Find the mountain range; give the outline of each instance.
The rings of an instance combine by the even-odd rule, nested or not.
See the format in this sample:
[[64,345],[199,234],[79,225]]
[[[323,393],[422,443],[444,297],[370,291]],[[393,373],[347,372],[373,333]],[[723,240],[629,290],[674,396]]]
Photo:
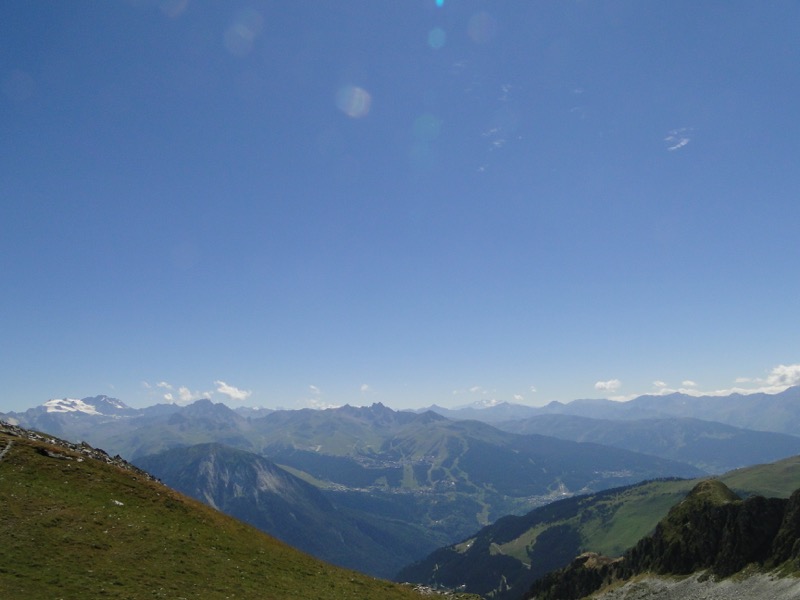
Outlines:
[[498,422],[494,425],[506,431],[526,434],[535,433],[578,442],[590,442],[624,449],[687,463],[709,473],[722,473],[748,465],[771,462],[800,453],[800,437],[783,433],[750,430],[710,421],[686,417],[615,420],[558,414],[546,414],[519,420]]
[[479,406],[470,406],[455,410],[432,406],[428,409],[453,419],[472,419],[493,423],[524,419],[540,415],[555,414],[612,420],[625,420],[679,418],[702,419],[746,429],[800,435],[800,386],[792,386],[779,393],[772,394],[762,393],[694,396],[682,393],[675,393],[663,395],[643,395],[625,402],[602,399],[578,399],[567,403],[553,402],[541,407],[536,407],[507,403],[501,403],[487,407]]
[[[494,523],[506,527],[517,518],[529,518],[538,507],[563,506],[559,503],[652,479],[691,478],[799,454],[800,437],[778,432],[758,431],[698,418],[695,414],[735,420],[717,397],[698,398],[648,396],[625,403],[579,400],[568,404],[553,403],[539,409],[510,405],[461,410],[395,411],[380,404],[323,410],[235,410],[203,399],[186,406],[164,404],[137,410],[109,397],[53,400],[23,413],[8,413],[1,418],[71,440],[84,440],[145,467],[171,486],[330,562],[386,578],[398,572],[412,580],[463,585],[459,577],[446,575],[451,564],[461,571],[473,556],[490,570],[466,566],[481,583],[467,588],[497,595],[520,586],[519,572],[527,582],[537,568],[564,566],[592,535],[547,527],[535,551],[537,535],[526,533],[501,543],[487,532]],[[744,412],[761,410],[771,415],[790,415],[799,396],[795,387],[781,394],[729,398],[731,406]],[[649,515],[626,523],[626,535],[615,530],[600,551],[622,552],[655,522]],[[661,491],[639,508],[626,509],[663,515],[685,490],[680,482],[659,481],[673,491]],[[438,580],[425,571],[426,557],[450,552],[448,560],[438,562]],[[604,521],[586,517],[598,532],[605,531]],[[483,421],[457,418],[478,412]],[[526,553],[530,550],[539,558],[532,562]]]

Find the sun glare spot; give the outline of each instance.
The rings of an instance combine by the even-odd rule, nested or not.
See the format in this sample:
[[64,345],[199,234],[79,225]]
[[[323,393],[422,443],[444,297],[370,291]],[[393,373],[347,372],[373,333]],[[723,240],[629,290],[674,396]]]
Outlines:
[[442,7],[444,3],[444,0],[436,0],[436,6],[438,7]]
[[339,89],[336,95],[336,106],[343,112],[352,118],[360,118],[366,116],[369,112],[371,105],[371,95],[365,90],[357,86],[348,85]]
[[441,48],[445,45],[446,41],[446,32],[437,26],[428,33],[428,44],[432,49],[437,50]]

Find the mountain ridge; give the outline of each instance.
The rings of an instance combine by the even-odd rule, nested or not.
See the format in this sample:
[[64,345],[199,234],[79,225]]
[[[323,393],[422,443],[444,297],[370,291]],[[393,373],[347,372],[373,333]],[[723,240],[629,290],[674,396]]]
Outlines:
[[752,570],[788,575],[800,571],[800,490],[795,491],[788,499],[756,496],[743,500],[718,480],[700,481],[681,502],[674,506],[658,524],[652,534],[643,538],[620,558],[612,559],[591,553],[581,555],[568,566],[545,576],[533,584],[524,599],[547,600],[578,600],[613,584],[617,585],[641,574],[686,576],[698,573],[707,573],[718,579],[730,577],[748,567]]

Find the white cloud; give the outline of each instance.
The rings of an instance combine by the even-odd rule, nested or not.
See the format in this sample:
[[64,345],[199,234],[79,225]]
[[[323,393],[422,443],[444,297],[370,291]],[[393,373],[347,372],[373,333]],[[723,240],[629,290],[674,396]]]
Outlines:
[[524,401],[524,397],[520,394],[514,394],[513,396],[513,400],[517,402],[522,402]]
[[667,387],[667,386],[666,382],[659,380],[657,380],[653,382],[653,385],[658,388],[663,388]]
[[341,405],[331,403],[324,400],[323,394],[321,389],[314,385],[308,385],[309,397],[307,397],[301,401],[306,407],[317,410],[329,409],[333,408],[337,408]]
[[532,385],[531,385],[529,389],[531,393],[536,393],[537,391],[536,387]]
[[[657,385],[664,382],[654,382],[659,388],[654,394],[661,395],[667,395],[677,393],[696,397],[701,396],[726,396],[736,393],[744,395],[758,393],[777,394],[793,386],[800,385],[800,364],[791,364],[787,365],[781,364],[771,369],[766,377],[736,377],[733,386],[714,390],[704,390],[698,389],[698,384],[691,380],[684,380],[679,388],[663,387]],[[612,400],[629,400],[644,394],[638,393],[624,396],[613,397]]]
[[178,402],[187,404],[200,399],[210,398],[213,392],[209,391],[202,392],[198,391],[191,391],[187,386],[180,386],[178,389]]
[[331,409],[340,407],[340,405],[325,402],[316,398],[308,398],[306,402],[307,407],[317,410]]
[[217,380],[213,382],[217,387],[216,391],[221,394],[228,396],[232,400],[239,401],[243,401],[252,395],[252,390],[243,390],[228,384],[225,381]]
[[781,364],[773,368],[767,378],[767,383],[771,386],[784,387],[782,386],[788,387],[800,384],[800,364],[788,365]]
[[372,391],[372,390],[369,385],[365,383],[360,386],[360,392],[363,393],[367,393]]
[[[165,381],[161,381],[155,384],[155,387],[165,390],[162,397],[167,403],[174,403],[187,404],[199,399],[209,398],[213,395],[213,391],[207,391],[203,392],[197,391],[192,391],[186,386],[180,386],[176,387]],[[143,382],[146,388],[152,390],[153,386],[147,382]]]
[[596,382],[594,386],[596,390],[611,391],[615,391],[619,389],[622,385],[621,381],[617,379],[612,379],[605,381],[600,381]]

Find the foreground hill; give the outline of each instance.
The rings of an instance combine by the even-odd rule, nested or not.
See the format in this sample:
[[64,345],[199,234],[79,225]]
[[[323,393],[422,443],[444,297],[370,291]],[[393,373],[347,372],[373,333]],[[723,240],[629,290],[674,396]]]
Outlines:
[[[538,578],[550,571],[565,566],[578,554],[589,551],[617,557],[650,532],[675,504],[679,503],[697,482],[690,480],[664,480],[645,483],[562,500],[534,510],[523,516],[508,516],[453,545],[439,549],[423,560],[405,568],[396,576],[399,581],[412,581],[454,588],[462,586],[468,591],[495,598],[516,598]],[[800,486],[800,456],[770,464],[738,470],[722,476],[720,480],[743,496],[758,494],[786,498]]]
[[[651,535],[645,537],[619,559],[612,559],[594,554],[583,554],[564,569],[547,575],[535,583],[525,598],[539,600],[578,600],[611,585],[618,587],[623,583],[643,574],[656,577],[704,574],[716,579],[729,577],[748,568],[734,583],[734,588],[757,570],[777,576],[797,575],[800,569],[800,489],[788,499],[757,496],[742,500],[720,481],[704,481],[697,484],[684,500],[670,510],[668,515],[660,521]],[[781,593],[791,592],[795,598],[800,591],[800,579],[792,577],[781,587]],[[748,596],[775,598],[768,582],[758,579],[767,590],[748,589]],[[640,582],[636,582],[637,595],[643,592]],[[685,592],[697,592],[694,585]],[[725,597],[745,597],[740,595]]]
[[385,599],[408,600],[421,597],[414,590],[325,564],[205,505],[174,492],[126,463],[85,446],[69,444],[0,423],[0,594],[4,600],[40,598],[174,598],[221,599],[226,598],[281,599]]

